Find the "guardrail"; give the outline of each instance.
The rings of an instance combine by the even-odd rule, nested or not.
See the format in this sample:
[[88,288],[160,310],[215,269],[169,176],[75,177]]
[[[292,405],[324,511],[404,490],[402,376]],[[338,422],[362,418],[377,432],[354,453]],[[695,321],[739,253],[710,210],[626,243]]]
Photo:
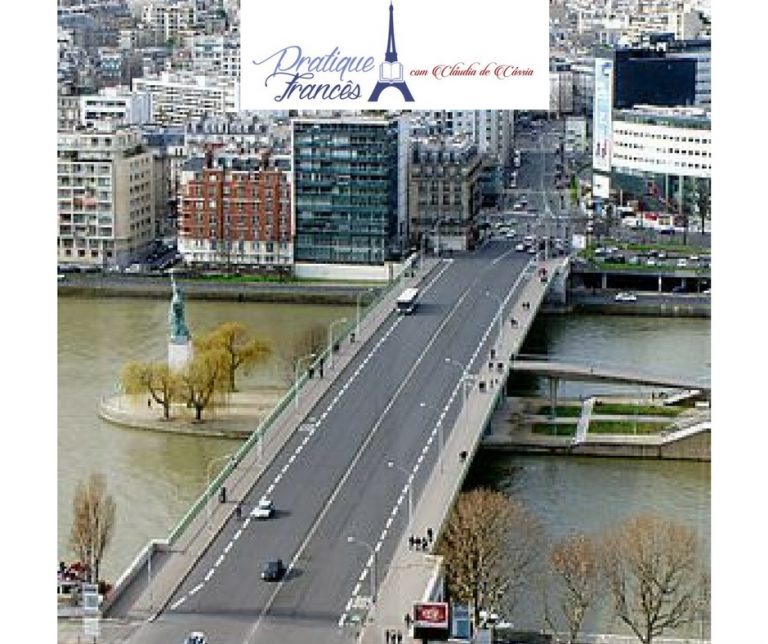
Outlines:
[[[166,550],[173,546],[196,516],[219,490],[225,480],[249,453],[252,448],[262,439],[273,424],[309,379],[309,369],[316,369],[320,361],[326,361],[337,342],[342,343],[356,327],[356,320],[347,322],[342,328],[342,332],[337,340],[318,355],[237,451],[232,456],[171,531],[166,539],[153,539],[142,548],[129,566],[118,579],[103,606],[103,611],[114,603],[124,589],[135,577],[155,551]],[[361,313],[361,324],[385,298],[411,274],[417,255],[413,254],[402,264],[402,268],[393,279],[380,289],[377,294]]]

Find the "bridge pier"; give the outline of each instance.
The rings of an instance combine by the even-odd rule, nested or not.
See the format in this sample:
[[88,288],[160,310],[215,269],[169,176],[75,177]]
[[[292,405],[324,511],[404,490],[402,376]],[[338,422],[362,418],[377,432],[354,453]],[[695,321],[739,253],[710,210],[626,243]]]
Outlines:
[[550,406],[550,410],[549,417],[552,419],[556,418],[557,395],[559,383],[559,377],[550,376],[549,379]]

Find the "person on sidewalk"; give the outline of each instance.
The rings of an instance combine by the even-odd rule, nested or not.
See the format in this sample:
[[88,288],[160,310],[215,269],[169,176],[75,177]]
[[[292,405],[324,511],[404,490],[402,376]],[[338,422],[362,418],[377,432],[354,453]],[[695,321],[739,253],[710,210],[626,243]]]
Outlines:
[[235,513],[237,520],[241,520],[242,518],[242,503],[238,502],[236,505],[235,509]]
[[412,623],[412,618],[410,614],[411,613],[406,613],[404,617],[404,622],[406,627],[409,631]]
[[391,636],[390,631],[388,628],[385,632],[385,640],[386,644],[390,644],[391,640]]
[[426,530],[428,540],[430,544],[433,542],[434,533],[433,532],[432,528],[427,528],[427,532]]

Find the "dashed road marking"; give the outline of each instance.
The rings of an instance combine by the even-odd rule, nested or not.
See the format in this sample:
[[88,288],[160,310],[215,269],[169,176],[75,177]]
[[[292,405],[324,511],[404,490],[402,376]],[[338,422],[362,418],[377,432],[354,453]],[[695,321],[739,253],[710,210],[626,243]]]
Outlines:
[[192,596],[198,592],[204,587],[204,583],[199,583],[189,592],[189,596]]

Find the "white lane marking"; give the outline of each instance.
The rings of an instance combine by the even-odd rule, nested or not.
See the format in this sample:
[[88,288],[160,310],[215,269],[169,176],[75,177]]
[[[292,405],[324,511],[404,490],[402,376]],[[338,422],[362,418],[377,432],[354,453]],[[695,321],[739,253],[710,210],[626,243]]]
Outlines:
[[204,583],[198,583],[189,593],[190,598],[192,596],[198,592],[204,587]]
[[240,537],[242,533],[242,529],[238,529],[233,536],[233,541],[236,541]]
[[176,609],[187,600],[187,596],[185,595],[171,605],[171,610],[175,610]]
[[376,553],[380,552],[382,544],[382,543],[383,542],[379,541],[374,548],[374,550]]
[[267,489],[266,491],[266,495],[268,496],[272,494],[275,486],[273,482]]
[[205,582],[208,582],[211,578],[215,572],[215,568],[211,568],[205,576],[204,579]]
[[221,554],[217,559],[214,565],[214,567],[218,567],[223,561],[225,557],[224,554]]
[[424,459],[425,454],[423,451],[419,456],[417,460],[417,465],[419,465],[419,467]]
[[288,464],[292,464],[295,461],[296,455],[295,451],[294,454],[292,454],[288,460]]
[[[357,595],[358,591],[359,592],[361,585],[360,583],[357,583],[354,588],[353,591],[352,596]],[[352,602],[352,597],[350,597],[350,605]]]
[[361,573],[358,579],[359,584],[360,583],[365,580],[366,577],[368,573],[367,568],[364,568]]
[[251,522],[251,518],[249,517],[244,521],[243,528],[244,529],[246,529],[250,523]]

